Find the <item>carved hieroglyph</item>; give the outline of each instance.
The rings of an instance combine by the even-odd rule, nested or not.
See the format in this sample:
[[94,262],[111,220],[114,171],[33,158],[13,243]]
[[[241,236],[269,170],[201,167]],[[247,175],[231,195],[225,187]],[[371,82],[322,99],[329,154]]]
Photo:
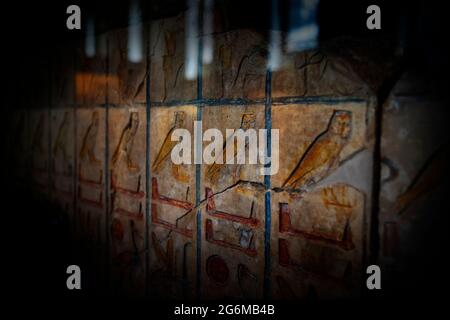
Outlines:
[[73,199],[75,191],[74,180],[75,169],[74,167],[75,159],[74,155],[75,151],[74,126],[74,110],[71,108],[66,108],[62,109],[53,109],[51,115],[52,145],[51,156],[52,161],[51,165],[52,175],[52,197],[71,218],[73,218]]
[[[162,102],[163,101],[188,101],[197,98],[197,83],[196,78],[188,79],[185,76],[186,60],[189,56],[195,59],[196,55],[191,52],[186,52],[185,17],[183,13],[175,17],[158,20],[152,22],[150,30],[150,43],[149,45],[151,65],[150,70],[150,97],[152,101]],[[197,38],[193,36],[191,40],[197,43]]]
[[[202,257],[201,261],[202,289],[204,297],[211,298],[243,298],[254,299],[261,298],[263,293],[264,251],[264,194],[263,176],[258,174],[259,164],[219,164],[215,163],[210,165],[202,165],[201,195],[202,199]],[[204,107],[203,112],[203,129],[216,128],[222,132],[224,139],[224,143],[234,143],[236,156],[236,141],[226,136],[226,129],[259,129],[264,128],[264,106],[260,105],[242,107],[229,106],[213,107]],[[222,153],[215,156],[226,159],[225,144]],[[248,155],[248,144],[246,144],[246,154]],[[205,141],[204,146],[209,143]]]
[[369,138],[371,115],[366,103],[342,103],[329,105],[300,105],[274,106],[272,110],[272,128],[280,129],[280,168],[279,173],[271,177],[272,190],[271,195],[271,285],[273,297],[285,299],[299,299],[307,297],[335,297],[355,294],[359,290],[358,283],[365,247],[365,216],[369,207],[367,201],[371,186],[371,146]]
[[144,242],[145,236],[145,178],[146,148],[145,144],[146,130],[146,114],[144,106],[134,108],[113,108],[109,110],[110,178],[110,203],[111,261],[113,276],[113,284],[116,289],[133,294],[143,294],[145,287],[145,246]]
[[105,113],[103,108],[81,108],[77,110],[77,163],[78,167],[77,174],[77,201],[76,224],[76,233],[83,239],[87,239],[91,245],[92,251],[101,251],[106,245],[106,214],[105,209],[106,205],[105,188],[105,167],[104,163],[105,145]]
[[[272,74],[272,98],[295,96],[353,96],[366,97],[370,91],[369,87],[365,81],[361,80],[360,76],[355,71],[355,67],[356,63],[350,63],[351,59],[347,56],[336,54],[329,50],[323,48],[301,52],[283,53],[280,59],[280,65]],[[335,47],[333,51],[339,51]]]
[[139,62],[129,62],[128,51],[130,50],[128,42],[128,29],[122,29],[107,33],[107,37],[109,42],[108,51],[109,60],[108,67],[109,67],[108,98],[109,103],[119,104],[130,103],[145,103],[146,95],[146,86],[147,66],[146,49],[144,44],[146,24],[142,24],[138,26],[144,31],[141,35],[142,47],[135,49],[141,50],[142,58]]
[[48,190],[48,172],[49,168],[48,151],[48,136],[49,132],[48,111],[46,110],[34,110],[30,112],[30,141],[31,165],[32,185],[42,192],[46,193]]
[[150,251],[150,272],[148,276],[151,284],[151,290],[158,294],[170,297],[192,297],[195,292],[195,267],[196,220],[195,199],[195,165],[175,165],[171,159],[171,151],[176,143],[171,140],[172,132],[178,128],[188,129],[193,137],[193,122],[198,114],[195,106],[182,106],[180,107],[160,107],[151,109],[150,150],[150,159],[149,164],[152,170],[151,193],[151,226],[149,231]]
[[244,99],[262,99],[265,95],[265,87],[267,60],[267,43],[262,35],[254,31],[246,30],[237,30],[233,31],[221,33],[214,36],[214,60],[209,64],[203,65],[203,94],[205,98],[212,98],[219,99],[223,98]]

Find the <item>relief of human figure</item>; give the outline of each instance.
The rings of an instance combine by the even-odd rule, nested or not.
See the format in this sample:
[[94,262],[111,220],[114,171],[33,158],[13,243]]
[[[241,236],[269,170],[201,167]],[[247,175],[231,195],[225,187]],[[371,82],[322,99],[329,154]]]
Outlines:
[[[226,162],[227,158],[226,151],[226,144],[233,142],[234,144],[234,153],[233,158],[236,162],[236,157],[238,152],[237,143],[237,139],[235,139],[233,135],[226,140],[223,146],[222,152],[217,156],[219,160],[221,156],[223,160],[222,163],[217,163],[217,160],[212,164],[208,166],[206,173],[206,177],[211,183],[216,184],[220,177],[220,176],[224,174],[223,169],[227,166]],[[247,113],[242,116],[241,120],[241,124],[239,128],[245,131],[249,129],[255,129],[256,125],[256,115],[252,113]],[[235,179],[239,174],[241,167],[242,166],[238,164],[234,173]],[[247,154],[248,148],[248,143],[246,140],[245,145],[245,151]]]
[[310,186],[318,182],[328,175],[330,171],[337,167],[340,153],[351,137],[352,119],[352,115],[350,111],[337,110],[333,114],[329,123],[327,130],[318,136],[312,144],[308,148],[295,168],[283,184],[282,188],[286,190],[293,190],[304,191]]

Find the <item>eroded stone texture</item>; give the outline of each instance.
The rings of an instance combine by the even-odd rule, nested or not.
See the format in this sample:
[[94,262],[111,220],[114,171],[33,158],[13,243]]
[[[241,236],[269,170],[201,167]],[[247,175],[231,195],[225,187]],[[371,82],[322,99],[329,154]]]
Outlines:
[[[106,178],[105,174],[105,136],[106,132],[105,127],[105,109],[99,107],[95,108],[77,108],[76,115],[77,132],[76,136],[77,152],[77,175],[76,179],[77,187],[77,209],[75,215],[75,235],[79,239],[85,253],[95,261],[100,275],[106,276],[106,272],[107,226],[105,185]],[[96,283],[102,283],[103,279],[96,279]]]
[[29,164],[28,160],[30,155],[29,126],[29,121],[30,121],[27,110],[17,110],[12,113],[10,122],[7,124],[10,134],[5,138],[9,139],[6,141],[7,149],[5,153],[5,161],[8,165],[8,170],[15,170],[12,174],[15,177],[14,182],[19,184],[23,184],[27,181],[29,174]]
[[430,235],[428,227],[432,222],[434,226],[433,231],[437,228],[439,217],[443,212],[438,210],[433,210],[433,195],[438,194],[443,187],[443,182],[449,161],[447,145],[448,141],[445,105],[440,102],[427,99],[420,95],[424,88],[407,74],[395,87],[391,95],[383,107],[383,122],[381,140],[381,178],[379,227],[380,243],[379,257],[384,273],[388,290],[393,289],[392,285],[401,282],[403,270],[415,270],[418,266],[418,256],[427,255],[421,250],[429,250],[423,247]]
[[75,100],[78,105],[89,105],[104,104],[106,100],[107,90],[107,85],[116,83],[118,80],[116,75],[108,75],[106,67],[107,53],[107,34],[97,35],[98,45],[96,49],[96,55],[93,57],[87,57],[84,51],[85,46],[83,44],[79,44],[79,46],[76,63],[75,86]]
[[272,77],[272,96],[275,98],[279,97],[300,96],[363,96],[367,95],[367,88],[364,82],[352,69],[348,61],[322,49],[297,53],[285,54],[281,60],[282,62],[281,68],[273,72]]
[[112,80],[108,84],[108,103],[117,104],[146,103],[146,89],[147,63],[145,39],[146,32],[146,25],[142,24],[138,26],[142,29],[141,40],[141,50],[142,60],[138,62],[133,62],[129,60],[128,53],[129,46],[128,39],[128,29],[115,30],[107,34],[109,41],[108,51],[109,61],[108,79]]
[[116,289],[131,294],[143,294],[145,287],[145,224],[146,196],[145,192],[146,170],[146,144],[146,114],[145,107],[119,107],[109,109],[109,114],[110,186],[111,199],[110,204],[111,259],[113,274],[113,283]]
[[[265,213],[263,176],[259,174],[258,170],[262,166],[255,164],[206,164],[202,164],[202,179],[201,183],[202,201],[202,290],[204,297],[209,299],[220,298],[240,298],[255,299],[262,298],[264,273],[264,233]],[[234,143],[230,137],[226,137],[226,129],[255,129],[258,135],[258,129],[264,128],[264,105],[252,105],[250,106],[234,106],[204,107],[203,112],[203,131],[214,127],[222,132],[225,143]],[[226,149],[221,149],[216,158],[222,157],[226,161]],[[245,151],[248,158],[250,144],[246,144]],[[235,145],[234,162],[237,151]],[[203,142],[205,147],[210,142]]]
[[33,187],[40,193],[47,194],[48,190],[49,178],[48,174],[49,166],[49,139],[48,141],[49,132],[48,110],[44,109],[34,110],[29,112],[30,126],[29,139],[30,143],[31,163],[31,179]]
[[342,103],[330,105],[290,105],[272,107],[272,128],[280,129],[280,168],[279,173],[271,177],[272,190],[271,195],[271,284],[273,297],[285,299],[299,299],[309,297],[340,297],[355,294],[359,291],[358,283],[365,252],[366,217],[370,214],[370,205],[367,200],[370,195],[372,182],[372,143],[370,139],[372,112],[365,101],[360,103]]
[[196,118],[196,106],[182,106],[180,107],[160,107],[151,109],[150,152],[150,159],[149,164],[152,173],[151,216],[151,226],[149,231],[150,251],[149,281],[152,292],[161,296],[170,297],[192,297],[195,292],[195,258],[196,230],[195,187],[195,165],[175,165],[171,159],[171,151],[178,142],[170,140],[174,129],[187,129],[193,136],[193,123]]
[[236,30],[213,35],[214,45],[214,57],[212,63],[203,65],[203,94],[204,98],[215,99],[262,99],[265,95],[265,88],[267,57],[267,43],[263,36],[251,30]]
[[73,226],[74,220],[73,214],[74,208],[73,204],[75,193],[74,177],[75,173],[75,135],[74,120],[75,112],[73,108],[58,108],[51,111],[51,130],[52,134],[51,151],[51,165],[52,185],[51,183],[52,198],[68,216]]
[[[186,52],[185,25],[185,18],[183,13],[176,17],[159,20],[152,22],[151,27],[150,44],[149,44],[151,64],[150,97],[151,101],[159,102],[180,101],[189,101],[197,98],[197,81],[196,76],[192,79],[187,79],[185,75],[186,61],[186,56],[191,54],[193,58],[196,62],[197,55]],[[193,36],[193,41],[198,42],[197,36]]]
[[322,43],[319,48],[302,52],[281,52],[280,65],[272,73],[272,97],[277,98],[299,96],[328,96],[341,97],[350,96],[367,98],[377,93],[382,85],[395,71],[395,62],[385,43],[376,43],[369,49],[366,44],[350,39],[338,39],[327,43]]

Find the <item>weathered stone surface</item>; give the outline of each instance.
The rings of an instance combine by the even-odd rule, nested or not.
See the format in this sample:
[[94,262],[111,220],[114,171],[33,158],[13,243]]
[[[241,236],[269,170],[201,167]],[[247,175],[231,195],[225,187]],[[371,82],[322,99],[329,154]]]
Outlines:
[[33,110],[29,112],[30,126],[29,139],[30,143],[31,161],[31,175],[32,185],[41,193],[47,194],[49,183],[48,177],[49,163],[49,145],[48,141],[49,135],[49,123],[48,110],[44,109],[39,110]]
[[203,64],[203,97],[209,99],[261,99],[265,97],[266,66],[267,64],[267,43],[262,35],[250,30],[237,30],[213,35],[214,47],[214,60],[209,64]]
[[[197,79],[186,79],[185,74],[185,59],[188,54],[185,43],[185,16],[182,14],[177,17],[159,20],[152,22],[151,26],[150,43],[151,74],[150,75],[150,100],[156,102],[183,101],[193,100],[197,98]],[[197,37],[193,37],[193,41],[197,41]]]
[[180,107],[160,107],[151,109],[150,150],[150,159],[149,164],[152,174],[151,214],[152,218],[149,232],[150,250],[150,274],[148,275],[152,292],[162,296],[171,297],[191,297],[195,294],[196,265],[195,261],[196,235],[195,182],[195,165],[176,165],[172,162],[170,152],[177,142],[171,141],[171,136],[174,129],[181,128],[187,129],[193,136],[193,122],[196,118],[196,106],[182,106]]
[[[259,165],[243,164],[202,164],[201,186],[202,198],[202,264],[201,268],[202,280],[202,292],[207,299],[227,298],[238,298],[257,299],[262,298],[264,277],[264,235],[265,213],[263,176],[258,174]],[[230,137],[226,137],[226,129],[259,129],[264,128],[264,105],[251,105],[247,106],[234,106],[204,107],[202,117],[204,131],[210,128],[220,129],[224,137],[224,142],[233,143]],[[221,156],[226,159],[224,150],[217,158]],[[249,147],[245,147],[248,158]],[[204,147],[210,143],[205,141]]]
[[51,174],[52,178],[51,189],[52,198],[68,216],[73,226],[74,219],[74,205],[75,187],[74,183],[75,167],[75,123],[74,119],[75,113],[74,108],[58,108],[51,111],[51,130],[52,134],[51,149]]
[[140,62],[130,62],[128,55],[128,29],[123,29],[115,30],[107,34],[109,42],[108,50],[109,62],[108,79],[112,80],[108,84],[108,102],[114,104],[146,103],[146,91],[147,61],[145,40],[146,32],[146,25],[142,24],[138,27],[140,27],[142,31],[141,37],[142,45],[141,49],[142,59]]
[[8,165],[8,169],[13,171],[12,176],[16,178],[13,183],[16,182],[23,185],[27,180],[29,176],[29,164],[28,160],[30,157],[30,134],[29,121],[30,121],[27,110],[17,110],[11,114],[11,119],[9,123],[7,123],[9,135],[6,136],[7,142],[6,140],[7,149],[4,156],[4,163]]
[[381,179],[379,224],[380,246],[379,257],[381,266],[385,270],[386,288],[388,293],[396,283],[403,281],[405,271],[413,272],[418,267],[422,252],[432,250],[424,245],[430,235],[429,225],[434,224],[433,231],[440,228],[436,227],[442,218],[442,211],[430,208],[436,208],[435,204],[438,200],[440,209],[442,199],[433,199],[433,195],[442,191],[449,161],[447,125],[447,108],[442,102],[436,101],[420,95],[425,87],[416,84],[416,80],[407,75],[394,88],[391,95],[383,107],[383,122],[381,138]]
[[105,112],[103,108],[80,108],[76,110],[77,124],[77,135],[76,139],[77,149],[77,193],[76,232],[83,239],[87,238],[93,244],[92,249],[95,250],[102,246],[106,246],[106,215],[105,174]]
[[369,197],[371,193],[372,177],[372,144],[370,138],[372,111],[365,102],[360,103],[344,103],[329,105],[290,105],[273,107],[272,128],[280,129],[280,168],[279,173],[271,177],[272,190],[271,195],[271,279],[272,295],[277,298],[288,299],[299,299],[307,297],[340,297],[354,294],[359,291],[358,282],[365,253],[367,225],[366,220],[370,213]]
[[277,98],[299,96],[327,96],[342,97],[349,96],[366,98],[377,93],[382,85],[395,71],[395,59],[387,48],[386,44],[376,42],[369,47],[367,43],[362,43],[348,39],[339,39],[326,43],[322,43],[319,48],[302,52],[287,53],[281,48],[280,66],[272,72],[272,97]]
[[272,79],[272,96],[275,98],[281,97],[302,96],[367,96],[367,86],[361,78],[353,71],[349,62],[322,49],[297,53],[285,54],[281,59],[282,63],[281,68],[273,72]]
[[144,295],[145,285],[145,272],[146,268],[145,261],[146,256],[145,247],[145,225],[146,195],[145,191],[146,171],[146,112],[145,107],[118,107],[109,109],[109,133],[110,175],[109,179],[111,200],[110,204],[111,260],[113,275],[113,283],[116,288],[129,294]]
[[[196,181],[196,165],[174,165],[169,157],[172,149],[171,133],[178,128],[185,128],[192,134],[198,108],[188,102],[197,98],[197,79],[187,80],[185,74],[187,52],[184,15],[152,22],[142,48],[149,48],[151,116],[150,132],[146,132],[146,57],[139,63],[131,63],[127,56],[127,28],[98,36],[96,56],[87,59],[79,48],[74,84],[70,84],[70,64],[59,60],[51,104],[55,108],[30,111],[29,116],[18,113],[13,126],[17,143],[9,143],[16,155],[29,150],[33,182],[44,192],[51,191],[53,198],[66,210],[77,208],[73,215],[76,234],[91,257],[106,264],[99,266],[101,273],[112,267],[113,288],[129,294],[142,294],[147,283],[151,293],[168,298],[195,297],[197,276],[201,277],[203,299],[236,298],[258,299],[263,297],[264,267],[270,268],[270,293],[274,298],[337,297],[351,296],[358,292],[360,276],[368,251],[373,165],[374,106],[370,104],[371,96],[387,76],[388,65],[370,62],[369,56],[357,50],[328,46],[312,51],[282,55],[281,67],[272,73],[272,129],[280,129],[279,172],[270,178],[270,188],[266,189],[263,177],[257,173],[258,165],[200,165],[200,186]],[[434,121],[425,110],[436,106],[393,96],[384,111],[382,144],[383,152],[380,230],[382,263],[408,253],[401,246],[417,215],[404,216],[423,196],[414,185],[420,171],[438,148],[443,135],[428,129]],[[265,96],[268,43],[261,34],[249,30],[219,31],[202,37],[211,37],[213,44],[213,62],[203,64],[202,92],[205,99],[263,100]],[[264,104],[202,106],[203,131],[217,127],[225,136],[225,129],[249,128],[260,129],[265,127]],[[200,271],[197,275],[197,214],[201,210],[201,226]],[[324,103],[286,104],[287,97],[315,97]],[[264,231],[270,231],[270,265],[265,266]],[[265,230],[265,215],[267,208],[272,216],[270,230]],[[27,129],[28,147],[20,144],[24,125]],[[149,229],[145,230],[146,208],[150,211]],[[100,107],[107,99],[110,103],[107,120],[105,109]],[[393,91],[411,93],[411,87],[404,86]],[[381,66],[378,75],[370,75],[375,66]],[[71,110],[72,97],[79,106]],[[37,106],[46,106],[42,95]],[[146,148],[146,137],[150,139],[149,155]],[[150,183],[150,194],[146,194],[146,182]],[[106,248],[110,249],[110,260],[106,260]],[[398,207],[403,209],[402,215],[393,209]],[[151,174],[146,176],[147,165]]]

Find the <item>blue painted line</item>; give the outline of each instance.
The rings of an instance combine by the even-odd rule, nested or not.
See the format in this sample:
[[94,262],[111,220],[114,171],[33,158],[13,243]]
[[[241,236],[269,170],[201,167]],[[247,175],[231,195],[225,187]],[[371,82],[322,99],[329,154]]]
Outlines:
[[[271,256],[270,247],[271,225],[271,197],[270,190],[271,184],[270,179],[270,175],[265,175],[264,178],[265,190],[266,188],[265,197],[265,223],[264,252],[264,297],[269,299],[270,289],[270,270]],[[267,129],[267,152],[270,157],[271,155],[271,130],[272,126],[271,113],[271,79],[272,75],[269,69],[266,74],[266,85],[265,122],[265,129]]]
[[[200,207],[197,212],[197,230],[196,253],[196,295],[197,299],[201,299],[202,295],[201,284],[201,256],[202,234],[202,212]],[[198,44],[197,71],[197,97],[198,101],[202,101],[203,97],[202,86],[202,69],[203,65],[202,62],[202,58],[203,42],[201,37],[199,37]],[[201,165],[196,163],[196,206],[200,205],[201,197],[201,191],[200,187],[201,181]],[[202,121],[202,114],[203,106],[201,102],[197,106],[197,121]],[[199,25],[202,26],[202,22],[200,21]]]
[[[249,100],[251,99],[239,99],[241,98],[233,99],[226,98],[214,99],[202,99],[178,100],[174,100],[162,102],[163,101],[150,101],[151,107],[177,107],[187,105],[200,105],[212,107],[228,105],[243,106],[259,104],[266,104],[266,98]],[[282,97],[272,98],[272,106],[274,107],[287,104],[301,104],[305,105],[312,104],[323,104],[332,105],[344,103],[359,103],[366,102],[367,99],[359,97],[346,97],[318,96],[305,97],[299,96],[297,97]],[[110,103],[109,108],[120,108],[124,105]],[[140,103],[138,102],[134,105],[141,106],[146,106],[146,103]],[[99,107],[106,107],[102,104],[98,104]],[[197,80],[197,83],[202,82]]]

